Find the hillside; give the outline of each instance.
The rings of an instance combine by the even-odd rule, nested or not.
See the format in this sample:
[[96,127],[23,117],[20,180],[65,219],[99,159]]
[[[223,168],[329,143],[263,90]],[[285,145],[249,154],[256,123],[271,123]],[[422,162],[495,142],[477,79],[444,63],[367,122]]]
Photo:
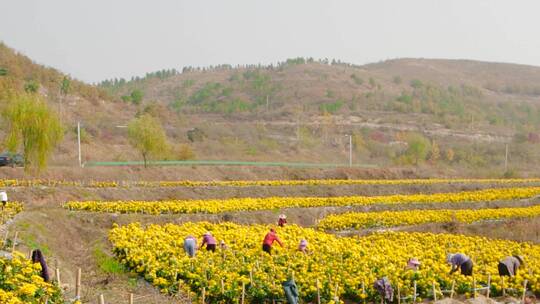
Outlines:
[[[47,100],[50,105],[58,114],[64,125],[66,134],[64,141],[54,155],[52,163],[56,165],[77,165],[76,144],[76,125],[79,120],[83,125],[88,127],[85,131],[85,141],[89,138],[95,138],[92,143],[87,142],[88,146],[99,145],[99,146],[108,145],[108,141],[115,137],[109,134],[116,131],[112,124],[123,124],[134,116],[134,108],[115,102],[113,97],[104,90],[77,80],[53,68],[36,63],[24,55],[15,51],[4,44],[0,42],[0,107],[3,108],[9,100],[9,96],[12,92],[27,90],[35,90]],[[108,154],[107,150],[97,149],[93,152],[98,157],[104,157]],[[61,90],[62,84],[65,79],[69,79],[69,87],[64,95]],[[0,136],[4,131],[0,130]]]
[[[70,166],[77,164],[75,127],[78,120],[83,126],[82,146],[84,161],[117,161],[136,160],[140,158],[127,143],[125,125],[139,113],[149,113],[160,119],[175,150],[167,159],[231,160],[348,163],[348,135],[352,135],[354,163],[374,165],[384,168],[401,167],[420,169],[428,175],[500,175],[504,173],[505,144],[509,144],[509,174],[533,175],[539,165],[540,119],[540,67],[462,60],[398,59],[360,66],[333,61],[296,58],[271,66],[223,66],[203,68],[186,67],[180,72],[173,69],[155,72],[129,80],[117,79],[104,81],[97,87],[73,80],[72,90],[64,97],[59,91],[65,75],[53,69],[42,66],[1,44],[0,49],[0,67],[8,71],[0,79],[4,86],[21,90],[30,80],[39,83],[40,92],[61,114],[68,134],[52,161],[53,165]],[[414,141],[426,146],[419,159],[414,159],[406,154]],[[189,131],[194,129],[197,136],[188,136]]]
[[[408,132],[421,133],[439,146],[439,161],[451,167],[486,168],[500,168],[504,161],[504,144],[510,143],[511,160],[516,164],[536,162],[540,112],[540,67],[461,60],[400,59],[359,66],[341,63],[298,58],[289,60],[274,66],[224,66],[204,68],[185,68],[181,73],[174,70],[159,71],[127,81],[122,79],[102,82],[101,87],[129,102],[129,95],[136,91],[143,94],[142,107],[159,114],[176,112],[184,127],[198,127],[207,133],[206,143],[195,143],[196,154],[206,158],[217,158],[224,153],[246,159],[266,160],[280,158],[309,161],[345,162],[347,157],[347,134],[354,134],[355,158],[358,162],[381,164],[383,166],[402,165],[396,160],[403,151]],[[175,129],[169,131],[181,140],[186,134]]]

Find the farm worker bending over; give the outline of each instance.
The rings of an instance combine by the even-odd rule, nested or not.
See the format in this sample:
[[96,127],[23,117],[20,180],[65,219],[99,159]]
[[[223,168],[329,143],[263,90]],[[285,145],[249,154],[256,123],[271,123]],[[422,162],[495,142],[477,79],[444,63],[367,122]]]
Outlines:
[[5,190],[1,190],[0,193],[0,200],[2,204],[2,210],[6,207],[8,199],[7,194]]
[[418,271],[418,269],[420,265],[421,264],[417,258],[410,258],[407,263],[407,267],[406,265],[405,270],[409,270]]
[[451,268],[450,274],[452,274],[460,268],[461,272],[461,274],[467,276],[471,276],[473,271],[473,263],[471,259],[467,256],[461,253],[457,253],[455,254],[448,254],[447,257],[447,262],[452,265],[452,270]]
[[209,251],[215,252],[216,248],[216,241],[215,239],[210,232],[206,232],[203,236],[202,242],[199,248],[200,250],[206,243],[206,250]]
[[42,250],[37,249],[32,251],[31,259],[33,263],[39,263],[41,267],[41,276],[45,282],[49,282],[50,280],[48,269],[45,259],[41,251]]
[[224,250],[228,249],[228,247],[224,240],[221,240],[220,243],[220,247],[223,251]]
[[305,254],[309,253],[308,252],[307,248],[308,244],[307,240],[303,239],[302,239],[299,244],[298,250]]
[[263,251],[267,252],[267,253],[271,254],[271,249],[274,242],[275,241],[277,241],[280,246],[283,247],[283,243],[281,241],[278,237],[275,230],[272,228],[271,227],[270,232],[267,233],[263,241]]
[[190,235],[186,237],[184,241],[184,249],[188,255],[188,256],[193,257],[195,256],[197,247],[196,240],[192,235]]
[[516,275],[517,275],[517,271],[520,266],[524,263],[523,258],[524,257],[520,256],[514,255],[516,256],[510,256],[505,258],[499,262],[498,267],[499,275],[502,276],[508,276],[512,277]]
[[287,222],[286,217],[286,215],[285,214],[281,214],[280,216],[279,214],[278,222],[278,226],[283,227],[284,227]]
[[383,277],[378,279],[378,280],[374,282],[374,287],[383,300],[382,299],[382,303],[387,301],[392,302],[393,300],[393,294],[394,294],[392,286],[390,282],[387,277]]

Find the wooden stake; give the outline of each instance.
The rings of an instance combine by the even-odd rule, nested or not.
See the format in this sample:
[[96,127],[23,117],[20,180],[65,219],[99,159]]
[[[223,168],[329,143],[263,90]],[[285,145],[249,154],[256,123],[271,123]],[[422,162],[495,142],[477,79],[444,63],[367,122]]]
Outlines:
[[18,231],[16,231],[14,237],[12,245],[12,248],[11,253],[13,254],[15,250],[18,236]]
[[[272,285],[274,291],[276,289],[275,284],[275,277],[273,277],[272,280]],[[273,304],[277,303],[275,301],[274,294],[272,294],[272,302]]]
[[523,286],[522,302],[523,303],[525,303],[526,292],[527,290],[527,285],[528,281],[526,280],[525,279]]
[[401,299],[400,286],[401,285],[397,284],[397,290],[398,304],[401,304]]
[[221,279],[221,293],[224,294],[224,281],[225,280]]
[[451,289],[450,298],[452,299],[454,295],[455,285],[455,280],[452,281]]
[[433,296],[434,301],[437,301],[437,296],[435,287],[435,283],[433,280],[432,284]]
[[476,295],[477,290],[476,289],[476,280],[474,276],[473,279],[473,298],[474,298],[478,297]]
[[321,304],[320,294],[319,279],[316,280],[317,296],[317,304]]
[[506,290],[504,284],[504,276],[501,276],[501,283],[502,293],[503,297],[506,296]]
[[76,299],[80,299],[81,291],[81,280],[82,272],[81,268],[78,268],[77,272],[76,283],[76,289],[75,293]]
[[244,304],[245,296],[245,284],[246,283],[242,282],[242,289],[241,300],[241,304]]
[[105,304],[105,302],[103,294],[100,294],[99,299],[99,304]]
[[250,278],[250,285],[253,286],[253,269],[251,269],[249,274]]
[[365,283],[363,280],[362,285],[362,293],[365,294]]
[[60,269],[58,268],[56,268],[56,278],[58,286],[62,285],[61,284],[60,273]]
[[413,301],[415,304],[417,297],[417,284],[416,280],[414,280],[413,287],[414,290],[412,291],[414,292],[413,295]]
[[[364,295],[366,294],[365,287],[365,283],[366,282],[362,281],[362,294]],[[364,297],[363,302],[364,304],[366,303],[366,299]]]
[[5,238],[4,236],[3,243],[3,247],[5,247],[7,242],[7,240],[9,236],[9,231],[6,231]]
[[491,282],[491,276],[492,275],[488,274],[488,283],[486,295],[487,298],[490,298]]
[[201,303],[203,304],[205,303],[206,289],[205,287],[202,288],[201,301],[202,299]]
[[129,304],[134,304],[134,297],[133,293],[130,293],[129,296]]

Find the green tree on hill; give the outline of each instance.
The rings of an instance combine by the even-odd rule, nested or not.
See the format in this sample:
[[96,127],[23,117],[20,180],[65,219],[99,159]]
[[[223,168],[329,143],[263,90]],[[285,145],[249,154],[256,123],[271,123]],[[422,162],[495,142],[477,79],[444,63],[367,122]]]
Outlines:
[[24,90],[28,93],[37,93],[39,89],[39,83],[33,80],[29,80],[24,86]]
[[71,90],[71,80],[66,76],[65,75],[60,86],[60,91],[65,97]]
[[144,94],[141,90],[137,89],[136,89],[134,90],[133,90],[130,96],[130,100],[132,103],[137,105],[140,104],[143,98]]
[[145,167],[147,167],[147,163],[149,159],[163,156],[169,152],[170,150],[166,135],[159,121],[149,114],[144,114],[130,122],[128,126],[128,138],[131,145],[142,155]]
[[46,103],[37,94],[18,94],[12,98],[3,113],[4,118],[7,124],[7,134],[5,143],[9,151],[15,152],[21,149],[24,155],[24,166],[27,171],[31,168],[37,169],[38,171],[46,167],[48,158],[56,146],[63,139],[63,129],[57,115],[49,109]]
[[431,146],[429,140],[423,136],[419,134],[409,134],[406,139],[408,147],[404,152],[401,159],[410,164],[418,165],[427,158],[428,154],[431,150]]

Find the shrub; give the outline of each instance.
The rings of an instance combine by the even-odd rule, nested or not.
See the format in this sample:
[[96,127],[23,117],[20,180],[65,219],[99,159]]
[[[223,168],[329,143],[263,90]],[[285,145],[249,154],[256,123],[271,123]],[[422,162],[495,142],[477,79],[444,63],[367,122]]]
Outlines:
[[188,160],[195,159],[195,154],[194,152],[189,145],[185,144],[181,144],[177,149],[177,154],[178,160]]
[[423,84],[420,80],[416,79],[412,79],[410,83],[411,87],[416,88],[414,89],[418,89],[422,87],[423,85]]

